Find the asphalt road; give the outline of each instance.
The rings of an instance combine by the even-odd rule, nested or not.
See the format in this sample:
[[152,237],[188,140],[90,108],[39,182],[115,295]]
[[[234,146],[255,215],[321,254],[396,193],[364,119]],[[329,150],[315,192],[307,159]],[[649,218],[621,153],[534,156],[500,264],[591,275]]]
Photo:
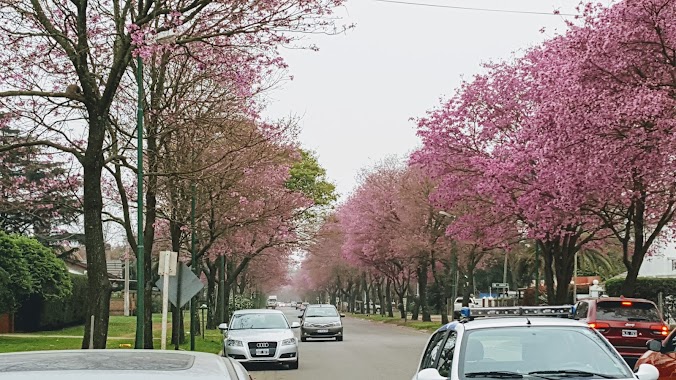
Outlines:
[[[300,365],[299,370],[289,370],[283,367],[271,366],[259,367],[249,367],[249,372],[255,380],[373,380],[381,379],[394,380],[408,380],[412,378],[429,334],[406,328],[350,318],[344,318],[344,342],[338,342],[331,340],[314,340],[300,343],[299,353]],[[291,323],[298,320],[299,312],[293,309],[282,309]]]

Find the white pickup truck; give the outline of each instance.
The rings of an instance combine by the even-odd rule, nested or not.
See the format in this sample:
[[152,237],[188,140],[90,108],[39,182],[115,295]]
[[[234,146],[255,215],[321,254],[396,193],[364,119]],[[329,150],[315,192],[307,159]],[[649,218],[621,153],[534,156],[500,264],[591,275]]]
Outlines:
[[269,296],[267,300],[266,307],[267,308],[276,309],[277,305],[277,296]]

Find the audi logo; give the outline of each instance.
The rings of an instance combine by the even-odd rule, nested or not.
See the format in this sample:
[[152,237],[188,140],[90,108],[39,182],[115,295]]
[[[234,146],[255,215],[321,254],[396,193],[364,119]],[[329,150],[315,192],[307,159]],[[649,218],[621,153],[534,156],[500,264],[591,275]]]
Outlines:
[[269,347],[269,343],[257,343],[256,346],[258,348],[267,348]]

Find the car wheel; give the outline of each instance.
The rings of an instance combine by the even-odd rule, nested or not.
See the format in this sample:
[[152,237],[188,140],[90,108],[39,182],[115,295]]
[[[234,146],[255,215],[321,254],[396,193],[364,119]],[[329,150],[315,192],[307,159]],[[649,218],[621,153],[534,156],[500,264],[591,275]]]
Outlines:
[[307,338],[305,337],[301,337],[301,342],[307,342]]
[[336,341],[340,342],[343,341],[343,337],[341,335],[340,337],[336,337]]
[[292,370],[297,370],[299,367],[299,360],[294,361],[296,362],[292,362],[288,364],[289,369]]

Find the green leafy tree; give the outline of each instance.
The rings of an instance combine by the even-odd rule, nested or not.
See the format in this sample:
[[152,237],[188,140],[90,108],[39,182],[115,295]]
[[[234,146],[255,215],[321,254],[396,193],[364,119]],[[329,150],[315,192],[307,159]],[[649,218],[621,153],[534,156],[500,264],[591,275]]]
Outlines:
[[316,155],[312,152],[300,150],[300,160],[295,163],[291,168],[290,173],[290,177],[285,186],[291,190],[300,192],[313,200],[315,206],[325,207],[330,205],[337,200],[337,196],[335,190],[335,185],[327,180],[326,175],[326,171],[319,163]]
[[39,295],[46,300],[61,299],[71,294],[72,284],[63,261],[57,258],[54,252],[34,239],[18,235],[9,235],[0,231],[0,313],[16,311],[22,301],[31,295]]

